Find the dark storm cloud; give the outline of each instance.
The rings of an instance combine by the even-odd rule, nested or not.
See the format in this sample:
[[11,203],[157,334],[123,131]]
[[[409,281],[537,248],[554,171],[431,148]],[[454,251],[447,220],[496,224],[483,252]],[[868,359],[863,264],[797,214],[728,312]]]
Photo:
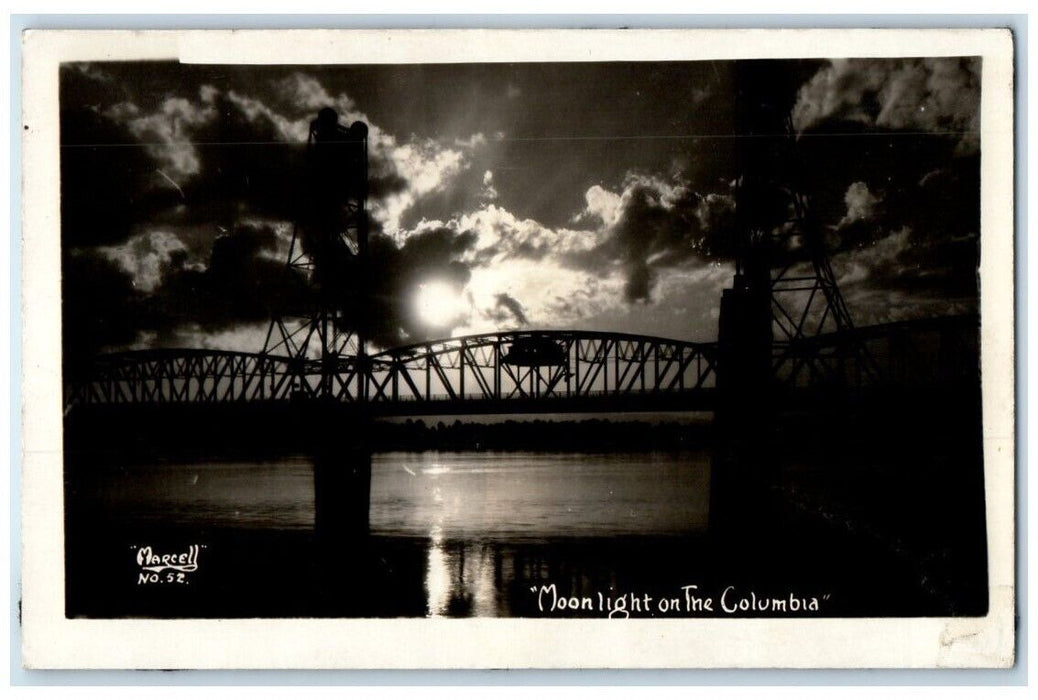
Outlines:
[[183,187],[194,216],[232,226],[241,216],[248,214],[269,218],[291,219],[299,215],[299,208],[305,199],[305,179],[292,174],[304,171],[305,149],[301,144],[286,143],[277,126],[270,117],[262,113],[246,114],[241,105],[218,92],[211,97],[212,108],[218,116],[201,124],[189,133],[198,153],[200,172]]
[[926,313],[934,313],[943,298],[951,311],[977,298],[976,274],[979,250],[979,59],[971,58],[836,60],[822,65],[796,88],[791,120],[798,133],[796,161],[780,160],[779,175],[809,198],[812,217],[820,227],[850,305],[870,317],[890,311],[892,305],[914,305],[916,299],[928,299]]
[[[84,241],[113,243],[127,238],[134,226],[151,222],[180,223],[212,222],[229,229],[245,216],[294,221],[310,205],[310,186],[305,176],[307,127],[320,108],[334,106],[345,123],[364,117],[344,94],[332,96],[314,78],[298,72],[285,77],[245,80],[241,71],[232,70],[229,75],[185,68],[192,80],[170,81],[170,66],[150,66],[161,82],[170,82],[163,94],[139,85],[131,95],[126,74],[118,81],[96,65],[74,64],[62,68],[62,144],[69,157],[63,160],[63,183],[70,196],[67,221],[94,220],[107,208],[113,221],[93,224],[105,230]],[[419,198],[442,187],[444,177],[463,168],[464,152],[486,142],[481,135],[470,136],[461,150],[440,146],[435,140],[412,137],[403,143],[370,123],[368,188],[371,211],[396,218]],[[96,216],[78,216],[77,206]],[[99,172],[115,176],[99,182]],[[121,84],[116,90],[104,81]],[[112,70],[124,74],[125,67]]]
[[107,346],[131,343],[142,326],[141,294],[134,289],[131,276],[114,262],[94,251],[76,251],[63,254],[62,269],[62,328],[65,370],[74,375],[85,369],[84,361]]
[[870,287],[941,296],[951,299],[976,299],[979,256],[979,159],[972,156],[950,159],[944,167],[926,173],[914,184],[866,193],[861,182],[848,190],[848,213],[835,229],[836,251],[848,251],[838,257],[839,264],[847,268],[859,268],[851,281]]
[[[838,117],[818,118],[798,139],[799,163],[785,159],[773,177],[774,206],[762,207],[766,194],[754,196],[751,214],[754,225],[772,231],[783,255],[806,256],[809,251],[801,246],[802,234],[788,224],[791,203],[787,190],[808,194],[814,220],[818,222],[831,253],[851,256],[904,230],[895,259],[862,256],[869,264],[867,279],[855,283],[941,294],[975,296],[979,225],[979,157],[963,149],[961,135],[908,131]],[[696,267],[711,259],[730,259],[737,253],[739,187],[697,192],[685,181],[659,177],[629,177],[615,207],[607,238],[590,253],[571,256],[577,265],[602,270],[617,264],[625,276],[625,297],[628,302],[650,302],[661,270],[671,267]],[[886,111],[900,114],[890,103]],[[610,218],[607,206],[600,215]],[[966,119],[958,111],[954,120]]]
[[[872,313],[865,300],[883,298],[876,290],[898,291],[923,298],[946,299],[951,310],[976,301],[979,258],[980,206],[979,152],[969,143],[974,134],[960,132],[973,128],[979,115],[971,62],[955,59],[937,63],[908,61],[906,66],[892,62],[863,62],[860,76],[845,65],[831,71],[840,77],[830,87],[830,101],[818,97],[820,79],[813,79],[802,91],[798,109],[807,114],[805,94],[828,106],[828,111],[816,109],[801,138],[801,152],[810,168],[806,178],[815,214],[827,229],[826,241],[838,267],[845,273],[845,292],[852,304],[855,296],[863,300],[864,313]],[[889,74],[896,85],[927,71],[941,78],[930,80],[931,92],[896,91],[876,77]],[[874,105],[854,111],[848,106],[849,94],[868,100],[867,86],[873,86]],[[960,95],[965,104],[952,106],[942,96]],[[906,112],[900,101],[916,106]],[[952,85],[954,75],[962,80]]]
[[290,174],[302,171],[303,146],[285,143],[272,119],[261,113],[248,115],[240,104],[214,89],[201,89],[189,97],[168,97],[152,112],[146,112],[134,102],[120,92],[102,91],[96,72],[73,66],[62,70],[63,106],[61,115],[62,219],[63,239],[68,246],[118,243],[149,222],[210,222],[230,229],[244,215],[288,218],[297,214],[302,192],[301,179]]
[[[919,235],[932,238],[955,237],[979,231],[979,161],[978,152],[980,59],[972,58],[946,58],[938,59],[883,59],[831,61],[800,88],[792,119],[802,135],[798,143],[806,165],[805,180],[816,215],[825,223],[848,223],[848,191],[857,182],[871,194],[870,216],[849,217],[876,223],[880,236],[908,225]],[[838,243],[844,247],[870,243],[868,236],[844,236]]]
[[228,328],[243,322],[268,320],[276,313],[297,312],[305,306],[307,292],[301,279],[289,271],[282,260],[276,259],[277,235],[271,226],[241,225],[232,232],[219,236],[214,241],[208,263],[202,268],[185,266],[183,255],[171,258],[163,275],[163,283],[143,302],[148,314],[150,325],[154,330],[167,330],[186,323],[198,323],[203,329],[214,330]]
[[734,252],[734,200],[730,194],[717,192],[702,193],[692,190],[686,182],[641,175],[629,174],[622,195],[615,195],[615,203],[609,202],[600,190],[595,192],[596,213],[607,224],[603,240],[591,250],[567,254],[564,259],[573,267],[601,272],[618,267],[624,276],[624,295],[627,302],[650,302],[660,269],[700,266],[710,259],[728,259]]
[[128,238],[137,223],[157,211],[178,204],[176,193],[154,187],[160,164],[144,150],[128,130],[90,109],[72,108],[61,112],[61,229],[63,245],[69,248],[117,243]]

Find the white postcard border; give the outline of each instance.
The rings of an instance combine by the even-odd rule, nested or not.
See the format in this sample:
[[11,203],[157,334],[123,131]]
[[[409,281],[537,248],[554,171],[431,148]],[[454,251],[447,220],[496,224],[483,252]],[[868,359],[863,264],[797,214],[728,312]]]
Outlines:
[[[23,664],[31,668],[707,668],[893,668],[1006,667],[1014,660],[1014,490],[1013,87],[1012,38],[1008,30],[934,29],[776,30],[448,30],[28,31],[23,40],[22,533]],[[440,620],[71,620],[64,617],[63,525],[58,132],[58,65],[69,60],[172,59],[224,63],[354,63],[727,59],[755,57],[853,57],[976,55],[983,56],[981,294],[985,480],[987,491],[990,611],[984,618],[581,620],[506,619]]]

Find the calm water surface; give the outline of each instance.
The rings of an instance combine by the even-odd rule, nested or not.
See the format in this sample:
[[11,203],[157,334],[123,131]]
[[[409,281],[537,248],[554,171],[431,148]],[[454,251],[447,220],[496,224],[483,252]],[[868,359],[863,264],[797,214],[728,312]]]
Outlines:
[[[677,454],[564,454],[431,452],[378,454],[373,457],[370,520],[372,534],[472,540],[687,533],[706,526],[710,461],[706,451]],[[313,465],[308,458],[301,457],[268,462],[171,463],[134,466],[95,473],[89,496],[99,506],[126,519],[167,523],[272,528],[311,528],[314,521]]]

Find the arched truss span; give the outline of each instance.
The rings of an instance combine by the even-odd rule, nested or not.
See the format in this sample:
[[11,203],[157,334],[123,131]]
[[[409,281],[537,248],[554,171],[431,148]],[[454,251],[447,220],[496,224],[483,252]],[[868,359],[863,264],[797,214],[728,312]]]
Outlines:
[[522,331],[460,337],[397,348],[372,356],[368,397],[371,402],[396,401],[548,399],[645,394],[699,390],[713,387],[716,358],[715,343],[695,343],[637,335],[583,331]]
[[91,376],[72,390],[67,403],[192,403],[284,400],[319,397],[322,377],[332,374],[333,400],[352,403],[364,398],[373,404],[566,399],[680,393],[713,388],[717,346],[627,334],[575,331],[523,331],[477,335],[421,343],[370,355],[363,370],[352,355],[320,359],[301,359],[272,355],[196,349],[172,349],[123,352],[99,357]]
[[[71,386],[65,405],[98,404],[206,403],[322,399],[344,404],[366,401],[375,413],[405,415],[431,411],[445,413],[610,410],[691,410],[709,407],[714,399],[719,351],[717,343],[695,343],[637,335],[584,331],[514,331],[431,341],[393,349],[369,356],[362,367],[355,356],[341,355],[315,359],[200,349],[163,349],[109,354],[97,358],[89,377]],[[902,388],[940,386],[976,380],[980,321],[973,315],[900,322],[856,329],[856,342],[867,348],[879,368],[880,385],[889,383]],[[775,347],[772,373],[775,384],[790,389],[830,386],[860,387],[870,383],[842,353],[848,338],[838,333],[802,339],[794,345]]]

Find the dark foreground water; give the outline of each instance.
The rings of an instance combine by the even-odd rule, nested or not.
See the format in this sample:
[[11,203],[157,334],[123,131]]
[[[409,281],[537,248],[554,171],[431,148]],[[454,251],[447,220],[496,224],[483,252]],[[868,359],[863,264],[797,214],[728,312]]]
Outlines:
[[946,457],[922,465],[916,457],[880,461],[842,456],[836,467],[824,455],[789,460],[763,500],[748,500],[738,518],[746,526],[720,531],[710,528],[712,452],[703,449],[677,453],[561,454],[485,452],[376,453],[372,461],[370,536],[328,536],[315,531],[314,466],[306,456],[232,461],[203,460],[115,465],[96,457],[73,458],[67,489],[67,613],[72,616],[238,617],[297,616],[778,616],[983,615],[987,604],[982,501],[978,516],[975,471]]

